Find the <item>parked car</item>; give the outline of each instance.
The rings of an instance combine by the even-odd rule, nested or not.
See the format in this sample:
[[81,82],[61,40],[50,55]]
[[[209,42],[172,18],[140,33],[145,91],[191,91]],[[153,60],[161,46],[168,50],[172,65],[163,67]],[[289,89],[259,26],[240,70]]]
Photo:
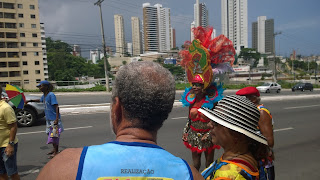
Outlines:
[[[25,105],[24,108],[25,109],[17,109],[9,100],[9,104],[14,108],[17,119],[17,124],[20,126],[25,127],[29,127],[33,125],[37,120],[42,118],[45,116],[44,111],[44,104],[42,103],[31,102]],[[25,94],[26,100],[35,99],[39,99],[39,97],[38,97],[26,95]],[[1,95],[1,98],[5,98],[8,99],[8,98],[7,94],[3,91]]]
[[260,92],[271,93],[271,92],[275,92],[280,93],[281,89],[281,85],[277,84],[279,83],[271,82],[265,82],[263,85],[256,87]]
[[299,83],[295,85],[292,87],[292,92],[296,91],[294,90],[299,90],[303,91],[308,90],[313,91],[313,85],[310,83]]

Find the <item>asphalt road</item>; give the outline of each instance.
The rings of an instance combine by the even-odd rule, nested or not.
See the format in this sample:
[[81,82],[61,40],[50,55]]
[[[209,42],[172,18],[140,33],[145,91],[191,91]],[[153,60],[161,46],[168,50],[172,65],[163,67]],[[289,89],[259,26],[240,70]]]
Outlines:
[[[276,160],[275,164],[276,170],[276,178],[285,180],[304,179],[320,179],[320,173],[318,169],[320,166],[320,158],[319,154],[320,150],[320,135],[319,131],[320,123],[320,102],[319,90],[310,93],[308,92],[295,92],[293,97],[291,92],[284,91],[279,94],[263,94],[262,97],[264,103],[272,113],[275,121],[275,148]],[[62,135],[60,144],[62,149],[73,147],[79,147],[104,143],[113,140],[114,136],[111,131],[109,123],[109,112],[91,112],[93,111],[73,114],[67,113],[63,113],[62,118],[65,130]],[[45,144],[47,138],[44,132],[45,128],[44,120],[37,122],[35,126],[27,128],[19,128],[18,133],[19,142],[18,157],[18,164],[19,172],[22,178],[28,180],[34,180],[43,166],[49,161],[46,154],[51,150],[51,146]],[[192,164],[191,152],[182,145],[181,137],[182,130],[186,122],[188,108],[176,106],[159,132],[158,137],[158,144],[175,155],[183,158]],[[57,95],[60,106],[75,105],[79,102],[86,102],[84,104],[107,103],[108,99],[102,99],[102,94],[88,94],[77,95]],[[221,156],[223,150],[217,150],[215,159]],[[232,91],[226,93],[231,93],[235,93]],[[205,167],[202,165],[201,170]],[[96,101],[97,99],[102,101]]]

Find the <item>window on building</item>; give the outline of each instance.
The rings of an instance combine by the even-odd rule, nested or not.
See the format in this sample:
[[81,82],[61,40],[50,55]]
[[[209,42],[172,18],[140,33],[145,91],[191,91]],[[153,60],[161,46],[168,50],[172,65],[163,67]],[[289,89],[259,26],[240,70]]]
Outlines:
[[2,22],[0,22],[0,28],[4,28],[4,23]]
[[35,65],[40,65],[40,62],[39,61],[35,61]]
[[0,72],[0,77],[8,77],[8,72]]
[[39,52],[34,52],[34,56],[39,56]]
[[31,28],[36,28],[36,24],[31,24]]
[[24,84],[29,84],[29,80],[24,80]]
[[3,8],[8,9],[14,9],[14,3],[5,3],[5,1],[3,4]]
[[27,46],[26,45],[26,42],[21,42],[20,46],[23,47]]
[[7,62],[0,62],[0,68],[7,67]]
[[0,52],[0,58],[6,58],[6,52]]
[[29,5],[30,9],[35,9],[35,5],[30,5],[30,7]]
[[17,34],[15,33],[11,33],[7,32],[6,34],[6,38],[17,38]]
[[22,52],[22,56],[27,56],[27,52]]
[[35,70],[35,74],[40,74],[40,70]]
[[19,58],[19,53],[17,52],[8,52],[8,58]]
[[37,33],[32,33],[32,37],[37,37]]
[[20,77],[21,75],[20,76],[20,71],[10,71],[9,73],[9,77]]
[[19,19],[20,18],[23,18],[25,16],[22,14],[18,14]]
[[25,33],[20,33],[20,37],[25,37]]
[[5,38],[5,33],[4,32],[0,32],[0,38]]
[[5,28],[17,29],[15,28],[17,28],[16,23],[5,23]]
[[23,5],[22,4],[18,4],[18,8],[21,9],[23,8]]
[[36,17],[33,13],[32,15],[31,13],[30,18],[35,19]]
[[3,12],[0,12],[0,18],[3,18],[4,17]]
[[27,61],[23,61],[22,63],[24,66],[28,65],[28,62]]
[[0,42],[0,48],[5,48],[5,42]]
[[18,43],[16,42],[7,42],[7,48],[18,48]]
[[36,79],[36,83],[40,83],[41,79]]
[[24,23],[19,23],[19,27],[22,28],[24,28]]
[[28,71],[26,70],[22,72],[24,73],[22,74],[27,75],[28,73]]
[[11,19],[15,19],[15,13],[4,13],[4,18]]
[[9,67],[19,67],[19,62],[10,62],[8,63]]
[[33,47],[38,47],[38,43],[33,43]]

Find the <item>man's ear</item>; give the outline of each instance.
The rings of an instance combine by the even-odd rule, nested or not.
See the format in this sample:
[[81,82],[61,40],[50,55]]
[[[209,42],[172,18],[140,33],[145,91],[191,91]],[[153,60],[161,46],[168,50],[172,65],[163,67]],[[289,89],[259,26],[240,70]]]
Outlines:
[[111,116],[112,120],[114,126],[118,126],[116,125],[120,124],[122,117],[122,106],[120,101],[118,97],[115,97],[112,104],[112,110],[111,114],[112,112]]

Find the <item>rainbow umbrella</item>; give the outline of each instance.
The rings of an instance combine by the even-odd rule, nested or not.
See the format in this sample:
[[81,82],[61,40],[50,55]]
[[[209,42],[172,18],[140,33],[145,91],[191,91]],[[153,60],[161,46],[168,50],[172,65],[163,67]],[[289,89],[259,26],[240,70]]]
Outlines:
[[25,102],[26,100],[22,90],[18,87],[14,85],[7,84],[5,90],[8,96],[10,102],[11,101],[15,107],[19,109],[23,109],[24,107]]

